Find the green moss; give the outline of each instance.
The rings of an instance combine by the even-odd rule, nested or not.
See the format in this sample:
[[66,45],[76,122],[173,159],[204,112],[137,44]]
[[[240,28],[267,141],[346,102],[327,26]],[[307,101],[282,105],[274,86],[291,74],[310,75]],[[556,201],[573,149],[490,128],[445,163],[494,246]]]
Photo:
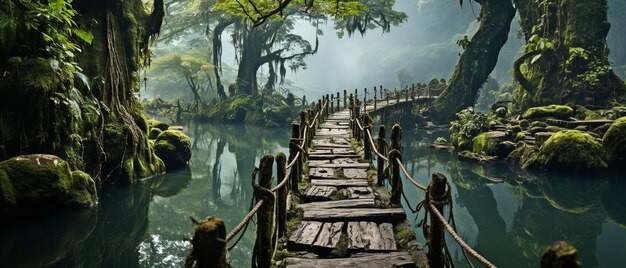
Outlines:
[[55,156],[49,155],[23,155],[0,162],[0,182],[2,187],[1,194],[2,206],[0,210],[4,213],[28,213],[51,210],[67,207],[80,207],[93,205],[97,200],[95,183],[91,177],[83,172],[72,173],[67,162]]
[[163,131],[158,128],[152,128],[149,133],[148,138],[152,140],[156,139],[160,133]]
[[331,251],[330,256],[333,258],[344,258],[349,257],[349,254],[348,249],[350,241],[347,235],[343,232],[342,232],[335,248]]
[[576,105],[575,107],[576,113],[575,112],[575,117],[580,120],[592,120],[603,119],[604,117],[598,113],[585,107],[580,105]]
[[522,128],[518,125],[514,125],[516,126],[511,127],[511,131],[514,133],[518,133],[522,131]]
[[158,129],[162,131],[168,130],[169,126],[168,124],[164,123],[154,119],[148,119],[147,122],[150,128],[154,128]]
[[562,131],[554,134],[541,146],[537,160],[543,168],[556,170],[580,172],[601,170],[607,167],[604,157],[601,144],[589,134],[578,131],[573,130],[569,131]]
[[563,105],[547,105],[549,106],[534,107],[529,109],[524,113],[522,117],[526,119],[546,118],[547,117],[559,119],[564,119],[562,120],[569,119],[574,114],[574,110],[571,107]]
[[531,128],[540,127],[544,128],[548,126],[548,124],[544,122],[540,121],[533,121],[530,125]]
[[523,132],[520,132],[516,134],[514,141],[517,142],[522,141],[524,140],[526,136]]
[[562,128],[557,126],[547,126],[546,129],[547,131],[552,132],[558,132],[565,129]]
[[497,131],[487,132],[482,133],[475,137],[472,141],[472,152],[477,153],[488,155],[495,155],[497,148],[498,144],[506,138],[506,133]]
[[416,236],[414,231],[409,224],[405,222],[406,223],[402,223],[394,225],[394,237],[399,250],[406,251],[411,250],[411,246],[412,242],[416,240]]
[[184,166],[191,157],[191,142],[188,136],[181,132],[172,130],[165,130],[156,139],[154,147],[155,153],[165,164],[168,169],[175,169]]
[[623,117],[616,120],[607,131],[602,139],[602,143],[606,157],[607,161],[611,167],[617,169],[623,167],[626,163],[626,117]]
[[251,111],[247,113],[246,113],[244,121],[247,124],[251,124],[258,125],[263,124],[265,123],[265,119],[262,113],[261,113],[257,111]]
[[523,131],[524,130],[525,130],[529,128],[530,126],[530,122],[529,124],[528,120],[524,119],[520,121],[519,120],[519,125]]
[[537,163],[538,151],[534,148],[528,145],[523,142],[518,142],[514,151],[509,154],[506,158],[507,162],[517,165],[523,169],[532,169],[537,167]]

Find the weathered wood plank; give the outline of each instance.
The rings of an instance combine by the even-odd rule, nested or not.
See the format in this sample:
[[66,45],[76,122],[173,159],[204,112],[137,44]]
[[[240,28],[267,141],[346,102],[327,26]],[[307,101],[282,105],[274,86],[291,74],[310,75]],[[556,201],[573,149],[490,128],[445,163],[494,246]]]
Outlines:
[[354,156],[347,157],[343,156],[340,158],[338,158],[331,160],[331,162],[336,164],[351,163],[358,163],[357,159],[361,158],[359,156],[355,154]]
[[370,163],[343,163],[339,164],[332,163],[328,164],[323,164],[318,167],[327,168],[356,168],[367,169],[370,167]]
[[312,160],[331,160],[341,158],[349,158],[358,159],[361,157],[355,154],[353,155],[339,155],[329,154],[327,155],[309,155],[309,157],[308,158]]
[[309,200],[328,200],[337,190],[337,188],[332,186],[311,186],[305,193],[305,197]]
[[393,231],[393,225],[390,223],[380,223],[379,228],[384,246],[384,248],[386,248],[390,250],[397,250],[397,248],[395,238]]
[[346,200],[328,201],[321,202],[303,203],[296,206],[304,210],[315,209],[323,209],[346,208],[375,208],[375,203],[374,199],[350,199]]
[[341,235],[344,222],[328,223],[324,223],[319,233],[317,238],[313,244],[314,246],[331,249],[335,248],[338,242]]
[[[367,179],[367,174],[365,170],[361,169],[348,168],[344,168],[343,170],[343,174],[345,178],[352,179]],[[333,163],[337,163],[334,161],[333,159]]]
[[309,151],[309,155],[328,154],[333,154],[332,150],[331,149],[321,150],[316,149],[314,150]]
[[304,210],[304,220],[344,221],[348,221],[365,220],[379,222],[392,222],[402,220],[406,218],[403,208],[391,208],[387,209],[375,208],[342,208],[340,209],[327,210],[325,209],[310,209]]
[[293,244],[308,245],[312,245],[317,237],[318,234],[323,224],[322,222],[310,221],[303,221],[297,230],[293,233],[289,239],[289,242]]
[[348,258],[322,259],[290,258],[286,258],[286,267],[319,267],[323,268],[338,267],[355,267],[376,268],[399,267],[415,267],[415,264],[408,252],[390,252],[388,253],[372,253],[356,254],[352,257]]
[[310,167],[323,164],[328,164],[332,161],[328,160],[309,160],[306,162],[309,167]]
[[333,169],[333,168],[314,167],[309,169],[309,179],[321,178],[324,179],[333,178],[337,178]]
[[347,144],[341,144],[327,143],[323,143],[319,142],[321,143],[315,143],[315,147],[319,149],[325,149],[342,148],[351,148],[351,145]]
[[324,179],[313,179],[315,180],[311,180],[311,185],[314,186],[324,186],[345,187],[366,187],[368,186],[368,182],[369,181],[360,179],[348,180],[325,179]]

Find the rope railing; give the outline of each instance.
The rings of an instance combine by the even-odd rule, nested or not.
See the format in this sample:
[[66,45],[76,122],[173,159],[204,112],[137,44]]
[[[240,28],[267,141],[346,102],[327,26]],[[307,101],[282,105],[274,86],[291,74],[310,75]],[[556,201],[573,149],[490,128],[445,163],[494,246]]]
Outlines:
[[[426,192],[430,189],[427,187],[417,182],[409,173],[406,167],[400,157],[391,157],[391,151],[389,157],[385,157],[382,153],[378,151],[377,147],[373,140],[371,131],[369,126],[364,127],[361,123],[361,118],[357,117],[357,113],[351,113],[351,118],[349,119],[355,123],[352,125],[357,127],[358,131],[362,131],[363,144],[368,143],[372,153],[386,162],[388,167],[395,163],[395,164],[402,172],[408,181],[419,189]],[[434,203],[442,201],[436,201],[428,199],[428,208],[436,217],[436,218],[450,235],[459,245],[462,249],[486,267],[497,267],[473,249],[459,236],[454,227],[449,224],[437,208]],[[397,152],[399,150],[392,150]],[[357,135],[355,138],[359,138]]]

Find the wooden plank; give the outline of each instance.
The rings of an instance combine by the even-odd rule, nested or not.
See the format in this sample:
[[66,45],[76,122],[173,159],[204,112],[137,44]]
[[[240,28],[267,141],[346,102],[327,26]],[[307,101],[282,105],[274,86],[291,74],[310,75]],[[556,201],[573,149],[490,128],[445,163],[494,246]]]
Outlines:
[[314,186],[325,186],[346,187],[351,187],[349,186],[358,187],[366,187],[368,186],[368,182],[369,181],[360,179],[350,180],[344,180],[322,179],[314,179],[312,180],[311,181],[311,185]]
[[328,164],[332,161],[328,160],[309,160],[306,162],[309,167],[323,164]]
[[371,208],[375,207],[375,199],[353,199],[351,200],[345,200],[329,201],[319,202],[303,203],[296,206],[304,210],[311,209],[323,209],[346,208]]
[[[337,178],[333,169],[333,168],[314,167],[309,169],[309,179],[321,178],[324,179],[333,178]],[[324,165],[326,164],[321,164]]]
[[324,223],[313,245],[314,246],[331,249],[335,248],[338,242],[341,235],[344,222],[328,223]]
[[355,151],[353,149],[337,148],[338,149],[333,149],[333,154],[341,155],[342,154],[355,154]]
[[376,208],[343,208],[339,209],[330,210],[324,209],[310,209],[304,210],[303,220],[332,221],[348,221],[365,220],[379,222],[392,222],[402,220],[406,218],[403,208],[390,208],[386,209]]
[[309,155],[309,157],[308,158],[312,160],[331,160],[341,158],[347,158],[360,159],[360,156],[356,155],[357,154],[351,155],[338,155],[330,154],[326,155],[312,154],[314,155]]
[[308,245],[312,245],[315,241],[320,230],[323,224],[322,222],[310,221],[303,221],[300,226],[292,235],[288,240],[293,244]]
[[351,148],[351,145],[345,144],[324,143],[323,143],[315,143],[315,147],[319,149],[325,149],[342,148]]
[[390,223],[380,223],[379,228],[383,242],[384,249],[385,248],[386,248],[390,250],[397,250],[397,248],[395,238],[393,231],[393,225]]
[[390,252],[386,253],[374,253],[356,254],[352,257],[348,258],[322,259],[292,258],[286,258],[286,267],[317,267],[321,268],[342,267],[354,267],[377,268],[406,267],[416,267],[409,253],[405,252]]
[[[343,170],[343,174],[345,178],[350,179],[367,179],[367,174],[365,170],[361,169],[348,168],[344,168]],[[335,163],[334,159],[333,162],[334,163]]]
[[327,168],[359,168],[366,169],[370,168],[370,163],[345,163],[339,164],[332,163],[328,164],[323,164],[318,167]]
[[305,192],[305,197],[308,199],[318,200],[322,199],[322,200],[326,199],[326,200],[330,199],[330,196],[334,194],[337,190],[337,188],[332,186],[312,186]]
[[321,150],[315,149],[317,150],[313,150],[309,151],[309,155],[326,154],[333,154],[332,150],[331,149]]
[[361,158],[357,155],[354,155],[357,157],[344,157],[338,158],[331,160],[331,162],[336,164],[349,163],[358,163],[357,158]]

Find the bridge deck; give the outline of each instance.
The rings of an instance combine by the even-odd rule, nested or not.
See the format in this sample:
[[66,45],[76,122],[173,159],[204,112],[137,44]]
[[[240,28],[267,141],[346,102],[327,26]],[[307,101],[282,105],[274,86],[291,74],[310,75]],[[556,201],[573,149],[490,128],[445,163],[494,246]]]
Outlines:
[[[367,171],[370,167],[369,163],[360,163],[360,158],[351,146],[351,140],[347,129],[350,122],[349,110],[342,110],[331,115],[321,125],[312,141],[315,149],[309,151],[308,170],[310,184],[297,208],[302,209],[304,213],[303,219],[297,230],[292,233],[288,240],[287,247],[290,252],[296,252],[298,257],[286,258],[286,267],[415,267],[415,262],[410,253],[398,251],[395,228],[402,224],[406,224],[406,214],[402,208],[386,208],[384,197],[387,191],[383,188],[377,189],[374,182],[368,182]],[[341,258],[332,258],[338,255],[332,251],[338,248],[347,248],[350,257],[340,254]]]

